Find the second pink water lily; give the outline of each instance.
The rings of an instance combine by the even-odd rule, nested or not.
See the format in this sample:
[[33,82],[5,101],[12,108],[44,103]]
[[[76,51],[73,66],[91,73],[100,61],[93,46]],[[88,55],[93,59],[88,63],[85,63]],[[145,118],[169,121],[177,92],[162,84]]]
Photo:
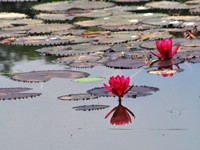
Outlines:
[[152,51],[149,51],[154,55],[156,56],[160,59],[164,59],[162,60],[166,59],[170,59],[175,55],[178,50],[180,46],[180,45],[179,43],[173,51],[172,48],[172,39],[169,39],[165,40],[167,39],[163,39],[160,41],[156,41],[156,45],[157,49],[158,50],[160,54],[156,53]]

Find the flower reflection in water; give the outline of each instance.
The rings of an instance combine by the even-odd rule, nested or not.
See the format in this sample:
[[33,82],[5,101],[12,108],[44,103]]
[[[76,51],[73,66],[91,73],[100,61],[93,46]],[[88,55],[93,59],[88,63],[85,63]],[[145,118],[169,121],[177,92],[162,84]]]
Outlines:
[[118,106],[112,109],[105,117],[105,119],[110,115],[113,113],[113,114],[111,118],[110,123],[113,125],[121,125],[128,124],[132,122],[131,116],[129,115],[132,115],[135,119],[135,115],[127,108],[122,105],[121,102],[122,101],[120,97],[119,99],[119,103]]
[[130,77],[125,78],[122,74],[122,76],[117,75],[116,77],[114,76],[110,77],[109,82],[109,86],[106,84],[104,84],[104,86],[108,91],[117,96],[118,96],[119,100],[119,102],[118,106],[112,109],[105,117],[105,119],[110,115],[113,113],[112,117],[111,118],[110,123],[114,125],[121,125],[128,124],[132,122],[131,118],[130,114],[131,115],[135,118],[135,115],[127,108],[122,105],[122,101],[121,97],[130,91],[133,86],[129,86],[130,81]]
[[[157,69],[152,70],[148,71],[148,73],[153,74],[162,75],[164,77],[171,77],[176,73],[182,72],[184,70],[180,68],[178,64],[178,62],[177,64],[175,63],[174,62],[177,62],[175,61],[173,62],[172,59],[168,60],[157,60],[159,61],[155,62],[155,66],[157,66]],[[177,68],[174,68],[175,67]]]

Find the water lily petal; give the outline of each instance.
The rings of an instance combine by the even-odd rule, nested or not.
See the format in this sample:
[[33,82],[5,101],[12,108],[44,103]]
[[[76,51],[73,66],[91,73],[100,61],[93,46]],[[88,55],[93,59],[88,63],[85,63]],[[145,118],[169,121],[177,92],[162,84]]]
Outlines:
[[171,57],[173,57],[178,50],[180,46],[180,44],[178,44],[176,48],[175,48],[171,54]]

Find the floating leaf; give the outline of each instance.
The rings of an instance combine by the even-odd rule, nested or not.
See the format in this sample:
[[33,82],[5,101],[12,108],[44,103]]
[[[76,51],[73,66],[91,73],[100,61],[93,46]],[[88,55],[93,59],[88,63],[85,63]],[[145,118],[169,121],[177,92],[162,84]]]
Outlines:
[[0,38],[5,38],[16,37],[20,37],[27,36],[27,32],[25,31],[0,31]]
[[79,82],[83,83],[88,82],[95,82],[104,80],[104,77],[86,77],[84,78],[80,78],[72,80],[75,82]]
[[93,53],[97,52],[106,51],[110,49],[110,46],[104,45],[99,45],[85,44],[82,44],[78,45],[71,45],[55,47],[49,47],[38,49],[37,51],[42,53],[47,54],[59,56],[68,56],[75,55],[86,54]]
[[128,69],[139,68],[145,66],[146,64],[144,59],[119,59],[117,60],[116,60],[106,63],[106,66],[109,67],[119,69]]
[[26,18],[27,16],[27,15],[20,13],[14,13],[8,12],[10,13],[6,12],[1,12],[0,15],[0,20],[6,20],[19,19]]
[[153,67],[166,67],[178,64],[182,63],[186,60],[178,58],[172,58],[174,59],[163,60],[159,60],[155,61],[152,63],[150,63],[150,66]]
[[182,69],[178,69],[180,68],[174,69],[164,69],[164,68],[160,70],[151,70],[147,72],[150,74],[163,75],[165,77],[169,76],[173,76],[173,74],[182,72],[184,70]]
[[107,2],[102,2],[88,1],[90,2],[84,1],[67,1],[63,2],[60,2],[46,3],[33,6],[33,9],[38,11],[47,12],[56,13],[61,12],[66,13],[66,12],[71,10],[72,9],[88,10],[95,9],[100,9],[110,7],[112,7],[114,4]]
[[27,93],[23,91],[33,90],[30,88],[0,88],[0,100],[4,100],[9,99],[7,100],[14,99],[22,99],[32,97],[30,98],[35,97],[41,95],[41,93]]
[[80,94],[71,94],[58,97],[58,99],[66,101],[72,101],[85,100],[96,99],[99,97],[97,96],[86,93],[82,93]]
[[46,71],[36,71],[20,73],[14,74],[11,78],[14,80],[26,82],[44,82],[48,81],[53,78],[65,78],[74,79],[78,78],[85,77],[89,76],[89,74],[85,72],[76,71],[66,70],[48,70]]
[[189,9],[195,6],[189,6],[185,4],[180,2],[170,1],[159,1],[157,2],[152,2],[145,4],[145,6],[157,9],[161,9],[174,10],[187,9]]
[[67,64],[74,62],[95,62],[101,59],[102,57],[101,56],[89,55],[77,55],[75,56],[71,56],[58,58],[56,61],[62,63],[69,63]]
[[41,19],[47,21],[69,21],[74,19],[75,17],[76,16],[72,16],[67,14],[53,14],[45,13],[41,13],[35,16],[37,19]]
[[[123,96],[125,97],[129,97],[134,98],[138,97],[143,96],[151,95],[152,92],[155,92],[159,90],[159,89],[155,87],[145,86],[133,86],[133,87],[128,93]],[[114,97],[115,95],[109,92],[106,88],[102,87],[99,87],[86,91],[90,94],[98,96],[109,97]]]
[[109,107],[109,105],[85,105],[81,106],[77,106],[72,108],[75,109],[77,111],[90,111],[93,110],[91,111],[95,110],[99,110],[104,109]]
[[104,63],[96,62],[76,62],[69,64],[70,67],[81,68],[91,68],[97,66],[102,66],[103,64]]
[[188,60],[188,62],[193,63],[200,63],[200,58],[199,57],[197,58],[192,58]]
[[122,3],[131,3],[133,4],[138,3],[142,3],[150,1],[148,0],[110,0],[111,2]]

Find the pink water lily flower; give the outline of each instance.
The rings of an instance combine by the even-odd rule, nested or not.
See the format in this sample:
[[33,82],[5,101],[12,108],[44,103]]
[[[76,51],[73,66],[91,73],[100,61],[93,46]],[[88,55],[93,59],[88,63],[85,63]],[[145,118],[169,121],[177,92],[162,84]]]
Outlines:
[[122,76],[117,75],[116,77],[114,76],[110,77],[109,82],[109,87],[108,85],[104,83],[104,87],[110,92],[119,97],[121,97],[129,91],[133,86],[133,84],[130,88],[129,85],[130,81],[130,77],[125,78],[122,74]]
[[152,54],[156,56],[160,59],[171,59],[175,54],[178,50],[180,46],[180,45],[179,43],[173,51],[172,50],[172,39],[168,39],[168,40],[163,39],[160,41],[156,41],[157,50],[158,50],[160,54],[158,54],[152,51],[150,51]]
[[113,113],[113,117],[112,115],[110,122],[113,126],[113,124],[117,125],[121,125],[128,124],[132,122],[131,117],[129,114],[131,114],[135,119],[135,116],[129,109],[125,107],[120,104],[119,105],[111,110],[105,117],[105,119],[112,113]]

